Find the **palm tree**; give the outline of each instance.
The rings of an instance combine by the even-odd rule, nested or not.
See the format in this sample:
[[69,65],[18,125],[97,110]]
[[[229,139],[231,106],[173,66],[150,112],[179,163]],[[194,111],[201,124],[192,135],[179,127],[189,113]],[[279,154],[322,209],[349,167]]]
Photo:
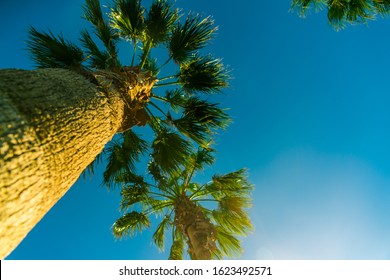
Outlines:
[[184,164],[173,172],[167,172],[152,158],[148,165],[149,180],[145,180],[147,176],[138,176],[133,172],[124,172],[120,174],[113,174],[112,180],[121,187],[121,209],[125,213],[113,224],[113,233],[118,238],[134,234],[151,226],[150,216],[155,213],[158,222],[153,235],[153,240],[159,249],[163,251],[167,232],[171,232],[172,242],[169,259],[184,259],[185,246],[191,259],[220,259],[226,256],[231,257],[237,256],[241,251],[239,236],[246,236],[252,228],[250,220],[246,209],[250,207],[251,202],[250,195],[252,187],[247,180],[245,168],[223,175],[214,175],[211,181],[204,184],[192,182],[196,173],[214,162],[211,148],[200,148],[195,152],[191,153]]
[[[227,86],[228,72],[222,65],[221,60],[202,54],[201,50],[213,36],[216,30],[212,18],[191,14],[184,17],[166,0],[155,0],[148,9],[143,7],[140,0],[115,0],[106,17],[102,10],[99,0],[85,0],[84,16],[92,25],[92,31],[82,30],[80,39],[81,47],[59,35],[30,28],[28,48],[38,69],[33,71],[9,69],[0,71],[0,184],[0,259],[10,253],[35,225],[72,185],[87,166],[93,171],[92,163],[115,134],[124,132],[135,126],[150,125],[159,139],[166,139],[158,145],[163,146],[173,139],[172,145],[186,142],[182,135],[204,146],[210,140],[215,129],[225,127],[229,117],[217,104],[207,100],[206,96],[219,92]],[[118,45],[121,40],[129,43],[131,64],[123,66],[118,57]],[[155,47],[167,49],[166,56],[161,62],[151,56]],[[173,165],[181,161],[187,154],[183,149],[178,149],[179,158],[170,161]],[[136,148],[134,153],[125,154],[137,157]],[[170,91],[163,91],[164,85]]]
[[301,16],[304,16],[310,8],[320,9],[325,7],[328,11],[328,22],[337,30],[344,28],[347,23],[353,24],[354,23],[365,23],[369,20],[374,19],[376,15],[384,16],[390,14],[390,0],[292,0],[292,8],[298,11]]

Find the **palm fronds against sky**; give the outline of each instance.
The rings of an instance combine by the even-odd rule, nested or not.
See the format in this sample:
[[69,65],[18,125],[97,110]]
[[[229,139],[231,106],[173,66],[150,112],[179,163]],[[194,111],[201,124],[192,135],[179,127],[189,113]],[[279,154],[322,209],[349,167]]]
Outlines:
[[170,245],[169,259],[184,259],[187,251],[191,259],[220,259],[224,257],[238,257],[241,252],[240,237],[246,236],[253,228],[247,210],[251,205],[251,197],[252,185],[248,183],[246,170],[242,169],[222,175],[214,175],[208,183],[198,183],[194,181],[196,173],[211,165],[214,161],[213,150],[199,147],[197,151],[192,151],[176,172],[166,172],[160,168],[160,164],[154,160],[152,156],[148,166],[146,176],[140,176],[130,172],[125,174],[113,175],[112,181],[121,188],[121,208],[123,215],[113,224],[113,232],[116,237],[120,238],[133,235],[147,229],[153,229],[153,242],[160,250],[164,250],[166,243]]
[[[229,118],[225,110],[218,103],[211,101],[213,94],[220,93],[222,89],[228,86],[229,72],[223,65],[221,60],[201,51],[212,39],[217,29],[212,18],[192,13],[184,15],[167,0],[156,0],[146,9],[139,0],[115,0],[110,8],[103,9],[99,0],[86,0],[84,7],[84,18],[92,24],[92,30],[81,30],[79,44],[67,40],[61,35],[56,36],[51,32],[41,32],[32,27],[29,32],[28,48],[38,68],[66,68],[80,73],[99,85],[95,77],[98,72],[122,82],[126,80],[126,73],[141,73],[155,81],[151,96],[139,96],[136,105],[130,104],[141,108],[142,118],[140,125],[148,124],[154,132],[156,140],[153,145],[155,158],[163,158],[167,165],[174,165],[188,155],[188,147],[193,141],[202,146],[206,146],[211,141],[216,130],[228,126]],[[119,59],[119,43],[124,41],[128,45],[128,49],[124,50],[129,57],[130,65],[124,65]],[[121,160],[115,155],[115,142],[108,147],[110,160],[109,168],[114,168],[114,158]],[[154,56],[154,49],[159,49],[159,56]],[[172,156],[166,149],[174,150],[176,154]],[[122,88],[131,88],[131,83],[129,83]],[[165,50],[165,56],[161,54],[161,50]],[[133,154],[132,159],[138,159]]]
[[292,0],[292,9],[297,11],[302,16],[306,15],[310,9],[319,10],[326,8],[329,22],[334,28],[338,30],[345,27],[346,24],[367,23],[368,20],[372,20],[377,16],[384,16],[390,14],[390,0]]

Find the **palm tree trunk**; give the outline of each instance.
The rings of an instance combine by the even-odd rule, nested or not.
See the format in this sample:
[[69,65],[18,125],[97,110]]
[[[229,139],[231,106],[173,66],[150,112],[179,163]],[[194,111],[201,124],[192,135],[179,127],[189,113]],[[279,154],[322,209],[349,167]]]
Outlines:
[[175,204],[175,222],[177,227],[187,238],[187,243],[191,259],[198,260],[210,260],[212,257],[212,253],[216,250],[215,237],[215,229],[213,225],[206,216],[200,206],[193,202],[186,195],[182,195]]
[[[82,172],[102,150],[105,144],[118,132],[145,122],[137,118],[144,111],[129,107],[126,100],[113,84],[99,87],[79,74],[63,69],[42,69],[34,71],[18,70],[0,70],[0,259],[6,257],[74,183]],[[143,81],[142,85],[137,85],[132,88],[145,94],[153,85],[153,80]]]

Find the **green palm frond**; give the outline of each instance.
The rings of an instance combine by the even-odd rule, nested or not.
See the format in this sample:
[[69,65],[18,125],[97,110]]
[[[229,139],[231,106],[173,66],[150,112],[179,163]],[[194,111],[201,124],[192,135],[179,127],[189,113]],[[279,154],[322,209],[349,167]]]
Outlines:
[[[152,76],[156,76],[159,74],[160,70],[157,60],[157,58],[153,58],[149,55],[148,55],[143,66],[143,69],[147,71],[149,71]],[[142,55],[141,58],[142,60]]]
[[108,53],[112,58],[115,62],[117,59],[117,50],[116,45],[118,37],[110,26],[108,22],[104,19],[102,10],[101,9],[101,5],[99,0],[87,0],[83,7],[84,13],[84,18],[94,25],[95,33],[98,37],[103,43],[106,48]]
[[105,171],[103,175],[103,180],[104,184],[110,188],[116,183],[115,179],[119,176],[130,172],[135,170],[135,163],[139,160],[141,155],[146,154],[148,146],[146,141],[140,138],[136,133],[131,130],[127,130],[127,131],[121,134],[119,140],[114,140],[108,143],[107,147],[105,151],[108,155],[108,163]]
[[113,226],[113,233],[116,238],[121,238],[127,235],[132,236],[138,231],[140,232],[150,226],[150,222],[148,216],[143,213],[142,213],[134,211],[129,213],[128,213],[123,216],[116,221]]
[[188,157],[187,169],[192,170],[192,169],[197,170],[201,170],[208,166],[212,165],[215,161],[214,152],[216,151],[208,147],[206,148],[199,147],[197,151],[197,152],[191,154],[189,158]]
[[142,39],[144,28],[144,10],[142,6],[140,0],[115,0],[114,3],[114,8],[111,9],[110,17],[112,26],[119,32],[120,36],[133,41]]
[[122,198],[120,205],[120,207],[121,211],[126,210],[130,207],[137,203],[143,202],[148,199],[149,195],[149,189],[143,186],[134,185],[133,185],[122,188],[120,193]]
[[178,109],[180,109],[184,107],[188,99],[189,95],[181,89],[177,89],[173,90],[170,90],[166,92],[165,98],[170,105],[173,110],[177,112],[178,112]]
[[212,183],[206,187],[211,191],[219,191],[224,194],[231,194],[232,192],[241,193],[249,193],[254,187],[248,182],[247,177],[247,170],[245,168],[229,173],[222,175],[214,175],[212,179]]
[[211,38],[217,29],[214,25],[214,21],[209,17],[203,19],[198,15],[189,15],[185,20],[184,24],[178,22],[174,27],[168,45],[168,49],[173,60],[178,64],[188,60],[190,58],[194,51],[198,50],[204,47]]
[[345,27],[347,23],[353,24],[358,23],[365,23],[369,20],[374,19],[377,14],[382,16],[390,14],[390,0],[293,0],[292,3],[291,8],[296,11],[302,16],[306,15],[309,10],[314,7],[315,10],[319,10],[325,7],[329,10],[327,15],[329,23],[337,30],[339,30]]
[[155,46],[166,41],[168,38],[169,33],[172,29],[174,24],[179,18],[178,11],[177,9],[173,9],[172,5],[166,0],[154,0],[146,16],[145,23],[145,33],[146,39],[144,40],[152,43],[152,46]]
[[171,120],[172,123],[180,132],[193,140],[203,147],[207,147],[208,144],[215,129],[224,128],[229,124],[230,118],[224,111],[225,110],[219,108],[219,104],[213,103],[194,97],[188,99],[182,104],[183,112],[183,116],[180,118],[175,120]]
[[152,237],[154,242],[160,251],[162,251],[164,250],[165,238],[165,234],[169,225],[169,224],[171,221],[170,217],[167,214],[162,221],[161,221],[157,227],[157,228]]
[[221,252],[219,256],[216,257],[221,258],[221,256],[225,255],[229,257],[237,257],[242,253],[242,249],[240,240],[220,226],[215,226],[216,232],[216,237],[218,245],[219,251]]
[[197,55],[192,56],[191,60],[187,62],[180,65],[180,69],[179,80],[184,90],[193,93],[197,92],[208,93],[215,93],[220,92],[222,88],[228,87],[229,74],[219,59],[215,59],[210,56],[204,56],[204,57]]
[[184,258],[184,254],[185,242],[182,235],[179,232],[175,227],[173,237],[173,242],[171,246],[169,257],[168,259],[171,260],[183,260]]
[[89,63],[90,68],[95,69],[112,69],[116,66],[119,66],[119,61],[115,60],[111,57],[109,53],[105,51],[100,51],[98,47],[92,38],[87,30],[83,30],[81,33],[82,38],[80,39],[83,46],[86,50],[86,54],[88,55]]
[[170,131],[166,128],[162,128],[157,134],[153,142],[152,147],[153,151],[151,155],[154,161],[160,168],[162,172],[166,172],[167,174],[171,174],[176,171],[185,163],[186,159],[190,152],[190,143],[180,137],[177,133]]
[[219,205],[218,209],[212,211],[211,214],[214,221],[219,225],[224,228],[231,233],[237,235],[246,236],[251,231],[253,227],[246,209],[241,209],[234,211],[230,209],[224,210],[227,209],[220,206]]
[[82,64],[85,58],[82,50],[74,44],[64,39],[62,35],[55,37],[50,31],[49,33],[43,32],[39,32],[34,28],[30,26],[29,33],[29,38],[27,42],[27,47],[32,56],[32,58],[35,62],[38,68],[60,68],[81,69],[83,68]]

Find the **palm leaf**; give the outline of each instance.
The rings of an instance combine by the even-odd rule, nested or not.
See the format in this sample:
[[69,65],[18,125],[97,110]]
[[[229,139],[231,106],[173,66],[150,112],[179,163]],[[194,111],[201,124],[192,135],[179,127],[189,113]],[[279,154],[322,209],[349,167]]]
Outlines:
[[114,3],[114,7],[111,11],[110,15],[111,21],[112,26],[118,31],[120,35],[129,40],[135,40],[142,39],[142,35],[144,30],[144,10],[142,6],[140,0],[115,0]]
[[151,42],[153,47],[166,41],[168,37],[169,33],[172,29],[174,24],[179,18],[178,14],[178,10],[172,8],[172,4],[165,0],[155,0],[152,4],[147,14],[145,21],[145,40]]
[[169,216],[166,215],[162,221],[159,224],[157,228],[152,237],[155,244],[156,244],[160,251],[163,251],[164,249],[165,233],[167,229],[167,227],[171,224],[169,224],[171,220]]
[[146,153],[148,147],[147,142],[141,139],[136,133],[131,130],[128,130],[120,135],[120,139],[109,142],[106,149],[106,153],[108,154],[108,163],[105,171],[103,175],[103,180],[104,184],[111,188],[117,182],[116,178],[130,173],[135,170],[135,164],[139,159],[141,155]]
[[213,93],[220,92],[222,88],[227,87],[228,83],[229,75],[227,70],[223,66],[220,59],[214,59],[210,56],[201,57],[195,54],[190,61],[182,64],[180,66],[179,82],[180,82],[184,90],[193,93],[197,92],[208,93]]
[[162,128],[157,134],[153,142],[152,147],[153,151],[151,155],[154,162],[158,165],[162,172],[166,172],[168,174],[179,170],[180,166],[182,166],[186,161],[186,159],[190,152],[190,143],[180,137],[177,133],[170,131],[166,128]]
[[221,251],[223,255],[225,255],[229,257],[239,257],[239,256],[242,252],[241,243],[239,239],[238,239],[232,234],[227,231],[222,227],[218,226],[215,227],[216,231],[216,237],[219,250]]
[[87,53],[90,63],[90,67],[94,69],[112,69],[116,66],[119,65],[119,61],[114,61],[112,57],[110,56],[108,52],[104,51],[100,51],[98,47],[94,41],[93,40],[88,31],[84,30],[81,33],[82,38],[80,39],[83,46],[86,50],[86,55]]
[[103,17],[103,14],[101,9],[100,0],[87,0],[83,7],[84,13],[84,18],[93,24],[95,31],[95,33],[98,37],[103,43],[107,50],[107,51],[114,61],[117,61],[117,53],[116,44],[118,37],[108,23]]
[[121,238],[125,236],[126,235],[133,236],[137,231],[142,232],[142,231],[150,226],[150,222],[148,216],[143,213],[139,213],[139,212],[134,211],[129,213],[128,213],[123,216],[116,221],[113,226],[113,233],[116,238]]
[[43,32],[39,32],[34,28],[30,26],[29,33],[29,38],[27,42],[27,47],[38,68],[59,68],[82,69],[82,63],[85,58],[82,50],[74,44],[64,39],[62,35],[56,37],[50,31],[49,33]]
[[202,48],[203,48],[212,37],[217,28],[213,26],[214,22],[209,16],[203,19],[198,15],[189,15],[183,24],[179,22],[173,28],[168,47],[170,54],[174,61],[179,64],[183,62],[188,60],[193,52]]
[[121,211],[126,210],[130,207],[137,203],[146,201],[149,197],[149,191],[147,187],[135,185],[131,185],[123,188],[122,189],[120,193],[122,198],[120,205],[120,207]]

